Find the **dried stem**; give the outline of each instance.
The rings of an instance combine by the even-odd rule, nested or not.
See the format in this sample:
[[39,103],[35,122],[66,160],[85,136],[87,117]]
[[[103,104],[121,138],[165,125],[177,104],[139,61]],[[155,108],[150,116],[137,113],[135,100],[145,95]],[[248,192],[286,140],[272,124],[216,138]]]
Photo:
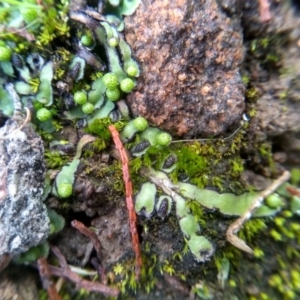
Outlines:
[[77,274],[71,270],[67,264],[65,257],[63,255],[57,247],[52,246],[51,249],[53,253],[54,253],[58,260],[61,268],[50,265],[48,266],[49,272],[53,275],[61,277],[64,277],[74,282],[75,282],[77,287],[85,289],[89,291],[98,292],[103,294],[107,296],[116,297],[119,295],[119,290],[115,288],[112,288],[101,283],[95,281],[90,281],[83,279]]
[[266,22],[270,20],[271,20],[270,6],[268,0],[258,0],[259,4],[260,17],[262,22]]
[[112,137],[116,147],[120,154],[122,165],[123,178],[125,186],[126,194],[126,201],[127,209],[129,213],[129,220],[132,243],[133,249],[135,253],[136,260],[136,264],[135,271],[136,279],[138,280],[140,276],[140,271],[142,264],[142,260],[140,247],[137,228],[137,219],[133,201],[132,192],[132,185],[130,177],[129,168],[129,161],[126,150],[121,142],[119,134],[114,125],[109,125],[109,129],[112,135]]
[[292,186],[288,186],[287,188],[286,186],[286,189],[290,194],[295,196],[300,197],[300,190]]
[[284,171],[282,175],[277,179],[268,187],[263,191],[254,199],[252,204],[249,208],[244,214],[228,227],[226,234],[227,240],[236,247],[248,253],[253,254],[253,251],[243,240],[236,236],[236,233],[241,229],[243,225],[252,215],[255,211],[261,204],[265,198],[274,192],[279,186],[285,182],[290,178],[290,174],[288,171]]
[[40,275],[44,289],[46,289],[50,300],[60,300],[62,299],[59,295],[55,287],[55,286],[50,277],[50,274],[48,266],[47,259],[44,257],[40,257],[37,262]]
[[97,256],[100,261],[102,260],[101,247],[101,246],[100,242],[96,233],[88,228],[82,223],[80,221],[74,220],[71,223],[72,227],[76,228],[78,230],[84,235],[88,237],[92,242],[97,253]]

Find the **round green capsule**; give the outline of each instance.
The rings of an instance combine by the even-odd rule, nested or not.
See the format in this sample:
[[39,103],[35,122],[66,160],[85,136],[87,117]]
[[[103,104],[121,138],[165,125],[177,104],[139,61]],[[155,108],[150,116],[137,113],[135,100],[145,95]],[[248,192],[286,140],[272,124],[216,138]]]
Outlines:
[[118,41],[117,38],[113,37],[109,39],[108,42],[108,46],[112,48],[114,48],[118,45]]
[[162,146],[166,146],[171,142],[172,138],[170,134],[166,133],[162,133],[158,135],[157,140],[157,144]]
[[93,42],[93,38],[91,36],[87,35],[83,35],[80,40],[81,44],[87,47],[92,46],[94,41]]
[[126,70],[126,73],[130,76],[134,77],[137,76],[138,72],[138,69],[137,68],[133,66],[129,66]]
[[116,101],[120,99],[120,90],[117,88],[113,88],[115,89],[107,89],[106,91],[106,95],[108,99],[112,101]]
[[12,53],[11,49],[9,47],[5,46],[0,46],[0,61],[9,61],[11,57]]
[[141,117],[137,117],[137,118],[133,120],[134,127],[139,131],[143,131],[147,128],[148,124],[147,120],[145,118]]
[[86,114],[91,114],[94,110],[95,109],[93,104],[89,103],[86,103],[82,105],[82,111]]
[[87,101],[87,96],[85,92],[81,91],[77,91],[74,95],[74,102],[79,105],[82,105],[86,103]]
[[52,115],[50,111],[51,110],[49,110],[45,108],[41,108],[37,110],[36,115],[37,119],[42,122],[44,122],[50,119]]
[[62,198],[66,198],[71,196],[72,194],[73,188],[72,190],[72,185],[68,183],[63,183],[59,184],[59,185],[57,189],[58,196]]
[[266,198],[265,203],[271,208],[277,208],[281,206],[282,206],[283,202],[281,198],[277,193],[274,193],[272,194]]
[[122,80],[120,84],[120,87],[122,91],[128,93],[132,91],[135,86],[135,84],[133,80],[129,78],[126,78]]
[[114,73],[108,73],[104,75],[102,79],[105,86],[109,89],[113,89],[117,87],[119,83],[118,80],[117,75]]

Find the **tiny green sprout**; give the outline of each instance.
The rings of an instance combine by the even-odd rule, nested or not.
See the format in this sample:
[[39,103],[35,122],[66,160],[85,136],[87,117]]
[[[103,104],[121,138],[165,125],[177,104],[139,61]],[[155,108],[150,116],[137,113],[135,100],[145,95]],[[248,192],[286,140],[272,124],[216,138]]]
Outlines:
[[293,212],[289,210],[286,210],[282,211],[281,215],[286,218],[291,218],[293,216]]
[[270,277],[268,282],[270,286],[274,287],[281,286],[282,284],[282,279],[280,275],[279,274],[275,274]]
[[87,47],[92,46],[94,41],[93,42],[93,38],[89,35],[83,35],[80,40],[81,44]]
[[170,134],[164,132],[160,134],[159,134],[157,138],[157,144],[161,146],[167,146],[172,140],[172,138]]
[[118,44],[118,39],[114,37],[113,37],[109,39],[108,42],[108,46],[112,48],[115,48]]
[[259,295],[260,299],[263,300],[269,300],[270,299],[268,295],[265,293],[261,292]]
[[20,11],[23,18],[27,25],[28,24],[29,24],[37,20],[38,18],[38,14],[37,10],[32,8],[28,9],[27,8],[25,9],[21,9],[21,11]]
[[258,258],[262,258],[264,256],[264,252],[259,248],[255,248],[254,247],[253,252],[254,257]]
[[235,280],[231,279],[228,281],[229,286],[233,288],[237,287],[237,284]]
[[82,105],[82,109],[83,113],[87,114],[91,114],[94,110],[95,108],[93,104],[86,102],[88,103],[86,103]]
[[276,193],[274,193],[272,194],[266,198],[265,203],[266,201],[267,206],[269,206],[271,208],[277,208],[281,206],[283,202],[282,201],[281,197]]
[[146,119],[142,117],[137,117],[137,118],[133,120],[133,124],[135,128],[139,131],[143,131],[148,127],[148,123]]
[[74,95],[74,100],[76,104],[81,105],[85,104],[87,101],[87,96],[85,92],[81,91],[77,91]]
[[126,73],[130,76],[134,77],[137,76],[138,72],[138,69],[134,66],[130,66],[126,69]]
[[44,122],[50,119],[52,115],[51,114],[50,110],[49,110],[45,108],[40,108],[42,109],[37,110],[36,115],[37,119],[42,122]]
[[128,93],[132,91],[135,86],[135,84],[133,80],[129,78],[127,78],[123,79],[120,83],[120,87],[122,91]]
[[282,239],[282,238],[281,234],[276,231],[277,230],[272,229],[270,232],[270,234],[273,238],[275,241],[281,241]]
[[284,225],[285,221],[285,219],[281,217],[276,217],[274,220],[275,224],[279,227],[282,227]]
[[9,47],[5,46],[0,46],[0,62],[3,61],[9,61],[11,57],[12,53],[11,49]]
[[114,73],[108,73],[104,75],[102,79],[105,86],[109,89],[113,89],[117,87],[119,83],[118,80],[117,75]]
[[57,190],[59,197],[64,198],[70,197],[72,194],[73,188],[72,190],[72,185],[68,183],[62,183],[58,186]]
[[293,231],[298,232],[300,232],[300,224],[296,223],[291,223],[290,227]]
[[122,264],[118,263],[113,267],[113,271],[115,275],[119,275],[123,273],[124,271],[124,266],[123,268]]
[[120,90],[118,88],[114,88],[112,89],[108,88],[106,91],[106,95],[108,99],[112,101],[116,101],[119,100],[120,96]]

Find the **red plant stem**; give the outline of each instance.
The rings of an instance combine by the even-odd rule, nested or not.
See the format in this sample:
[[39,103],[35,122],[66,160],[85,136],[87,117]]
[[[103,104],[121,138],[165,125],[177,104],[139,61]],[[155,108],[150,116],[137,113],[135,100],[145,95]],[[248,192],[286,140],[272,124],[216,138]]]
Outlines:
[[271,20],[270,6],[268,0],[258,0],[259,4],[260,17],[262,22],[266,22],[270,20]]
[[133,190],[132,189],[132,185],[130,177],[129,168],[129,160],[125,149],[121,141],[119,134],[114,125],[109,125],[108,129],[110,130],[115,145],[120,154],[122,166],[123,178],[125,186],[126,196],[126,203],[129,214],[129,222],[133,249],[135,253],[136,260],[136,264],[135,271],[136,279],[138,280],[140,276],[140,271],[142,264],[142,260],[140,247],[137,229],[137,218],[134,206],[132,194]]
[[88,228],[82,223],[80,221],[74,220],[71,222],[71,226],[75,228],[79,231],[84,235],[88,237],[92,242],[97,253],[97,256],[100,261],[102,260],[101,250],[101,246],[100,242],[96,233]]
[[44,289],[46,289],[50,300],[60,300],[62,299],[59,295],[52,281],[51,282],[49,267],[47,261],[45,257],[40,257],[37,262],[40,275],[43,285]]
[[300,190],[292,186],[287,186],[286,189],[290,194],[295,196],[300,197]]
[[76,283],[77,287],[86,289],[87,290],[101,293],[107,296],[113,297],[117,297],[119,294],[119,290],[115,288],[110,287],[95,281],[89,281],[82,278],[77,274],[70,269],[67,263],[65,258],[58,248],[52,245],[51,249],[54,254],[57,258],[59,262],[60,266],[60,268],[55,266],[49,265],[48,264],[48,269],[50,273],[50,274],[61,277],[64,277]]

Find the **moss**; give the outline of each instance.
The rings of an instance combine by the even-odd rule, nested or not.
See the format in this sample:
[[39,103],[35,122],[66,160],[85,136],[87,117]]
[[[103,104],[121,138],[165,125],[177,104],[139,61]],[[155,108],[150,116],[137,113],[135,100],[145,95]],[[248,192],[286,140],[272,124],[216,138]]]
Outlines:
[[69,156],[60,154],[59,151],[52,151],[48,149],[46,149],[45,152],[45,158],[48,170],[49,169],[53,169],[61,167],[67,163],[69,160],[70,162],[70,158]]

